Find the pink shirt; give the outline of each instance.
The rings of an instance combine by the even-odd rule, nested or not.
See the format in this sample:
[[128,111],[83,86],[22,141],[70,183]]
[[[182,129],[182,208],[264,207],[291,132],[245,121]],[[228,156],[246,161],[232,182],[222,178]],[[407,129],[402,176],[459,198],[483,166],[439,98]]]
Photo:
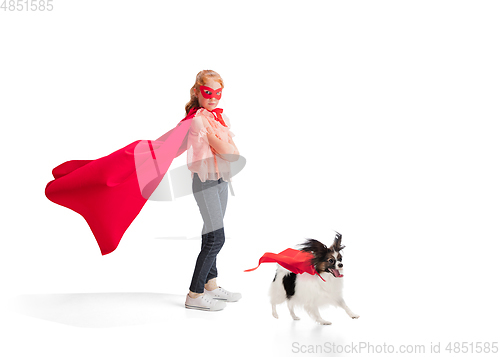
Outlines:
[[208,142],[207,133],[218,135],[224,142],[229,142],[229,138],[235,136],[230,130],[230,122],[226,115],[222,112],[222,117],[227,126],[225,127],[215,119],[215,115],[203,108],[200,108],[193,119],[188,133],[187,152],[187,164],[193,178],[195,171],[199,176],[201,181],[223,179],[224,181],[231,182],[230,163],[219,156],[215,155]]

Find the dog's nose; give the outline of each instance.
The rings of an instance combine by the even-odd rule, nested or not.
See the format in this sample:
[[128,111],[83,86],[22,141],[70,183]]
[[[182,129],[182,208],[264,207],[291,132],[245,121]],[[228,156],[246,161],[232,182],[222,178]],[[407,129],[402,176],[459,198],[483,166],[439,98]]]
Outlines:
[[342,268],[343,266],[342,262],[341,264],[340,262],[338,265],[339,268]]

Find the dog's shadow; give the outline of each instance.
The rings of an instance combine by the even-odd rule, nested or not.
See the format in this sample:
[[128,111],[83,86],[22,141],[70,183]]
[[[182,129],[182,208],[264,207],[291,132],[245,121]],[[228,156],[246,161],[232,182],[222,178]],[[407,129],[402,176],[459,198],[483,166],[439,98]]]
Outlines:
[[[41,319],[78,327],[99,328],[114,327],[169,322],[181,317],[186,317],[186,310],[184,306],[185,296],[180,295],[142,292],[117,292],[113,293],[84,293],[62,294],[31,294],[19,295],[11,300],[14,311],[29,316]],[[188,314],[188,317],[199,317]]]

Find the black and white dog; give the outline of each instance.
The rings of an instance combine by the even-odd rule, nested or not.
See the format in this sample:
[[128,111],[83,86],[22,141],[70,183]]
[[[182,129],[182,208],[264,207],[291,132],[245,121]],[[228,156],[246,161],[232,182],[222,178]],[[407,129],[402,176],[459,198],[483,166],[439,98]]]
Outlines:
[[312,253],[314,257],[311,262],[324,281],[319,276],[306,273],[300,274],[296,274],[285,269],[278,265],[276,275],[271,285],[269,293],[271,300],[273,317],[278,318],[275,305],[283,303],[286,299],[291,316],[295,320],[299,320],[294,311],[294,306],[303,306],[307,313],[320,324],[328,325],[332,323],[325,320],[319,315],[319,306],[331,305],[338,306],[344,309],[349,316],[355,320],[360,316],[352,312],[345,302],[342,295],[343,285],[343,267],[341,251],[344,247],[341,243],[342,238],[341,234],[337,233],[333,245],[329,248],[319,241],[312,239],[308,239],[302,246],[301,250]]

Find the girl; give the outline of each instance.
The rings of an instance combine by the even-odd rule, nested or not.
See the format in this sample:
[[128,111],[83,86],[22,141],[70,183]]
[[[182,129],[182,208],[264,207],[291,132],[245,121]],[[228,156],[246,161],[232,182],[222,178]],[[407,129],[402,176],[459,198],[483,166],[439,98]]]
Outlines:
[[195,83],[191,90],[191,99],[186,105],[186,115],[193,108],[197,110],[190,127],[187,140],[187,155],[188,167],[192,174],[192,185],[193,193],[203,219],[202,239],[201,250],[198,256],[185,304],[185,308],[213,311],[221,310],[226,306],[226,302],[233,302],[242,298],[240,293],[232,293],[218,286],[216,282],[217,273],[216,258],[225,241],[223,222],[228,198],[228,183],[231,175],[229,162],[238,160],[239,152],[232,139],[233,133],[229,131],[230,126],[228,118],[222,113],[222,109],[217,108],[224,85],[221,76],[212,70],[203,70],[197,74]]

